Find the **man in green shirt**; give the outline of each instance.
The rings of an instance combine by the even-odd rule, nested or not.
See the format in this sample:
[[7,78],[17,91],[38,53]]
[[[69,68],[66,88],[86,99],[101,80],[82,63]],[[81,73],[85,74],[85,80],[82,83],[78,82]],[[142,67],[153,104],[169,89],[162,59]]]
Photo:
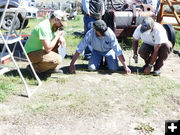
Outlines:
[[39,73],[44,72],[49,70],[53,70],[57,72],[58,72],[58,69],[56,69],[57,65],[59,65],[62,60],[61,56],[58,53],[58,48],[60,44],[62,47],[65,46],[65,40],[63,37],[63,33],[64,33],[62,29],[64,24],[65,24],[65,16],[64,12],[60,11],[61,10],[57,10],[52,13],[50,19],[47,19],[41,22],[35,27],[27,41],[25,45],[25,49],[29,57],[36,72]]

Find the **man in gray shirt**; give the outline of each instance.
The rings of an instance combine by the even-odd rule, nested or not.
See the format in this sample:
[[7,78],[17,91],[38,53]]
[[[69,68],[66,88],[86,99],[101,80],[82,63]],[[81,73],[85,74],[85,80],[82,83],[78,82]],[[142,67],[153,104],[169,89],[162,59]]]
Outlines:
[[106,23],[102,20],[98,20],[93,23],[93,28],[89,30],[82,41],[80,42],[70,64],[70,68],[69,69],[70,73],[72,73],[75,71],[74,66],[74,64],[78,57],[88,45],[92,47],[92,56],[90,60],[89,59],[88,69],[93,70],[98,70],[99,68],[102,57],[105,56],[106,58],[109,70],[113,71],[117,71],[119,69],[117,56],[118,57],[124,68],[127,74],[131,73],[131,71],[126,64],[121,48],[118,42],[114,33],[111,29],[107,27]]

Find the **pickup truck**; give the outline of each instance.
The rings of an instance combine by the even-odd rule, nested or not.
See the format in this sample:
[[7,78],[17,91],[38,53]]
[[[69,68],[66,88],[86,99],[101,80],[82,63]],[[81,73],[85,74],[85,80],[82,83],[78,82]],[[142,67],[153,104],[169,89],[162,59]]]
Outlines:
[[[35,0],[10,0],[8,7],[9,8],[13,7],[14,8],[21,6],[22,7],[24,7],[29,10],[28,11],[27,15],[25,15],[25,12],[21,12],[19,13],[17,18],[16,21],[15,26],[16,24],[16,29],[17,29],[21,28],[24,18],[25,20],[23,27],[24,29],[27,26],[30,18],[35,18],[37,17],[37,13],[38,9],[36,8],[35,7]],[[14,14],[15,13],[6,13],[5,17],[3,21],[2,28],[6,30],[9,30],[12,23],[13,18]],[[0,0],[0,9],[3,9],[5,7],[7,0]],[[1,17],[3,13],[4,12],[0,12],[0,19]]]

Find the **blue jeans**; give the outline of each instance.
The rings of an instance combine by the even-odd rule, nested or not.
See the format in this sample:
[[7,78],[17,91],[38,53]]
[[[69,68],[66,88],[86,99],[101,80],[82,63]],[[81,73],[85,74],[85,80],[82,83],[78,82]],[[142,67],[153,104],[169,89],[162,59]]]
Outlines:
[[89,59],[88,69],[93,70],[98,70],[101,62],[102,57],[105,56],[107,62],[108,68],[109,70],[113,71],[117,71],[119,69],[117,56],[115,54],[114,50],[110,49],[112,50],[110,50],[106,52],[101,52],[94,50],[92,51],[92,55],[90,61]]
[[84,28],[86,34],[93,26],[94,21],[97,21],[95,19],[89,16],[85,15],[84,16],[83,20],[84,18],[84,24],[85,28],[84,26],[85,30]]
[[[97,21],[95,19],[89,16],[85,15],[84,16],[84,30],[86,34],[93,26],[94,21]],[[87,46],[84,53],[84,58],[86,59],[90,59],[91,55],[91,50],[93,50],[89,47],[91,46]]]

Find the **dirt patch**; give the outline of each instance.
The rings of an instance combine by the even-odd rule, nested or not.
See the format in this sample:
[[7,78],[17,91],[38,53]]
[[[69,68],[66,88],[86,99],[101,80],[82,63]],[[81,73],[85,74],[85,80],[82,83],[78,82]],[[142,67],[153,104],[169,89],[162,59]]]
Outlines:
[[171,53],[171,54],[167,60],[166,62],[165,60],[165,64],[162,70],[163,74],[168,77],[171,78],[171,79],[176,81],[180,83],[180,69],[179,71],[180,65],[180,56],[178,51],[174,51],[177,53]]
[[[71,75],[67,74],[56,75],[56,78],[52,78],[47,81],[43,81],[42,87],[30,99],[20,96],[20,93],[25,93],[23,86],[21,86],[19,90],[9,97],[7,101],[0,103],[0,131],[2,135],[152,135],[160,135],[164,134],[164,121],[170,119],[180,119],[180,93],[179,88],[180,90],[180,57],[176,54],[172,53],[166,62],[162,70],[162,75],[159,77],[147,76],[135,73],[130,75],[126,75],[121,72],[112,73],[100,72],[92,72],[80,70],[77,70],[76,74]],[[68,66],[70,60],[66,60],[62,66]],[[83,62],[79,59],[79,64],[87,64],[87,62]],[[142,60],[140,60],[139,66],[143,65]],[[130,66],[138,66],[132,62]],[[137,129],[138,126],[142,126],[142,128]]]

